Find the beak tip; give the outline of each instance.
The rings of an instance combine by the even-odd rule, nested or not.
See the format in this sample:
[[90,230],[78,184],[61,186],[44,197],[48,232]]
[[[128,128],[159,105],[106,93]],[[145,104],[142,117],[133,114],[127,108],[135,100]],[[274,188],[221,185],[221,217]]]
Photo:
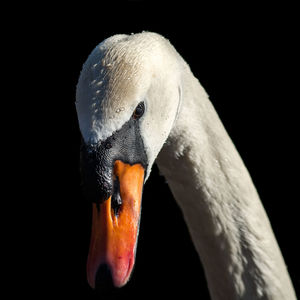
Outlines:
[[90,287],[94,290],[95,288],[95,283],[90,281],[89,279],[88,282],[88,283]]
[[92,271],[87,273],[87,279],[88,283],[92,289],[97,290],[110,290],[115,288],[113,287],[119,287],[119,281],[114,278],[113,273],[109,265],[105,263],[101,263],[98,269],[94,272]]
[[119,276],[122,274],[117,274],[106,264],[101,264],[96,272],[92,272],[94,271],[88,269],[87,272],[87,281],[90,287],[94,290],[100,289],[101,290],[108,290],[116,288],[121,288],[126,285],[129,280],[130,279],[133,267],[134,264],[132,259],[130,259],[128,264],[128,268],[127,271],[123,273],[123,276]]
[[93,289],[95,289],[95,279],[93,277],[95,276],[92,276],[88,271],[87,273],[87,282],[89,286]]

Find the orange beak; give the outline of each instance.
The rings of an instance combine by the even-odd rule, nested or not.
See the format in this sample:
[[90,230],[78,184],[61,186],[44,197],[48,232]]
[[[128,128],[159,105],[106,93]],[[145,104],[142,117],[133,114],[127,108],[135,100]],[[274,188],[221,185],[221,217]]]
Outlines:
[[110,270],[113,282],[116,287],[121,287],[126,284],[132,271],[135,259],[135,254],[138,232],[141,207],[141,202],[144,179],[144,169],[141,164],[130,165],[117,160],[114,165],[114,178],[118,178],[120,187],[120,195],[122,202],[118,215],[115,214],[111,204],[112,200],[111,196],[105,201],[100,204],[93,203],[91,240],[87,264],[87,276],[88,282],[92,288],[95,288],[96,275],[100,265],[105,264]]

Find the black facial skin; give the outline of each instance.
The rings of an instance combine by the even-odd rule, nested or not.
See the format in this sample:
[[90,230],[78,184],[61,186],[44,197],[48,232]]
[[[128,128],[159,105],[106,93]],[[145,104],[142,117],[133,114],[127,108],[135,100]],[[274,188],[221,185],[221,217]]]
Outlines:
[[82,138],[81,151],[81,167],[83,191],[87,199],[99,204],[106,200],[112,195],[112,205],[115,212],[117,214],[121,201],[119,193],[119,183],[117,179],[113,180],[113,170],[115,161],[120,160],[131,165],[139,163],[143,166],[146,173],[147,167],[147,157],[140,132],[139,119],[144,114],[144,105],[142,101],[137,107],[130,120],[125,123],[120,130],[117,131],[111,136],[104,141],[101,141],[96,144],[86,144]]

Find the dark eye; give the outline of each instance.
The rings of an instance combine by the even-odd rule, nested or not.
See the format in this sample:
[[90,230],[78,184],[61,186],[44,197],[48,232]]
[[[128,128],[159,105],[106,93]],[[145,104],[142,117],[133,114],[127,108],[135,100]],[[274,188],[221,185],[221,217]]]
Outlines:
[[135,119],[139,119],[144,113],[145,109],[144,102],[140,102],[133,113],[132,118]]

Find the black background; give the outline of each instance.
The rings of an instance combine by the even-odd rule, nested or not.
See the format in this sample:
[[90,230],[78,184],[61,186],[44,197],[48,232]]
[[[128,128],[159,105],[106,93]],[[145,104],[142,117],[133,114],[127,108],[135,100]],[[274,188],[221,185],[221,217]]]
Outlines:
[[[13,55],[13,76],[8,79],[14,84],[10,89],[13,95],[11,124],[16,124],[11,141],[4,143],[14,157],[8,177],[11,181],[10,192],[11,216],[8,226],[12,231],[7,250],[12,256],[7,276],[11,295],[19,293],[40,298],[51,295],[87,299],[120,299],[126,297],[136,299],[145,296],[177,296],[181,293],[188,297],[200,295],[202,299],[208,299],[208,293],[202,268],[179,210],[155,165],[144,190],[141,226],[135,267],[131,280],[124,288],[103,293],[93,291],[86,282],[85,266],[89,242],[91,205],[82,196],[80,188],[79,159],[79,146],[80,138],[74,103],[76,84],[82,65],[93,48],[105,38],[118,33],[136,33],[144,30],[157,32],[167,37],[190,66],[193,72],[207,91],[219,115],[248,168],[268,214],[297,291],[300,287],[298,185],[298,116],[297,106],[298,68],[296,64],[296,21],[293,7],[276,5],[232,4],[191,5],[187,2],[171,2],[163,8],[160,2],[124,1],[98,6],[78,4],[67,7],[55,7],[50,5],[13,8],[13,13],[17,10],[16,29],[8,34],[12,43],[7,43],[5,48]],[[8,28],[15,22],[10,19],[4,28]],[[15,107],[22,118],[14,117]],[[15,83],[16,72],[20,82]]]

